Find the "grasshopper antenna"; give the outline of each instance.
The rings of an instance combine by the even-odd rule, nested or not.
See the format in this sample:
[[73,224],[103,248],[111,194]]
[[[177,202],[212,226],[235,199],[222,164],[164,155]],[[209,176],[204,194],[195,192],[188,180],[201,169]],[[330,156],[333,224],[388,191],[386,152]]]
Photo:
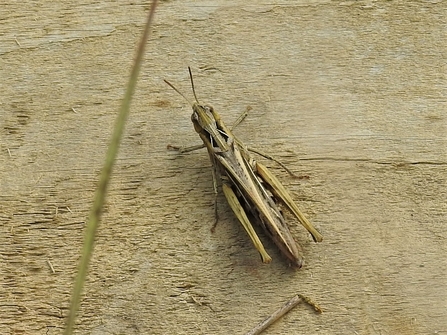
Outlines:
[[164,82],[167,84],[179,94],[192,106],[193,106],[193,105],[186,96],[182,93],[172,84],[168,81],[164,79]]
[[198,99],[197,98],[194,85],[192,72],[190,67],[188,65],[188,67],[190,78],[191,83],[192,87],[193,94],[197,103],[199,103]]

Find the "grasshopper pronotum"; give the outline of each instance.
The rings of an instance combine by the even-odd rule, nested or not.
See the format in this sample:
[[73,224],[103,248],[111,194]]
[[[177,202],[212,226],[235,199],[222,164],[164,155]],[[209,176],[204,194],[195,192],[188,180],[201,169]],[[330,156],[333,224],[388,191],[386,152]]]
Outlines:
[[247,147],[235,137],[230,128],[225,125],[220,116],[211,106],[200,104],[196,96],[191,69],[188,67],[195,102],[191,103],[185,96],[170,83],[165,80],[165,82],[188,101],[193,110],[191,118],[195,130],[203,141],[203,145],[185,149],[169,146],[182,152],[190,151],[201,148],[206,147],[213,167],[213,175],[214,189],[217,196],[217,176],[220,177],[223,192],[230,206],[250,237],[254,245],[260,254],[264,263],[269,263],[271,259],[260,240],[247,216],[246,212],[248,210],[264,229],[293,267],[301,268],[304,262],[301,247],[294,239],[277,204],[279,199],[293,213],[304,227],[309,231],[316,242],[322,241],[323,237],[312,225],[302,213],[292,199],[289,193],[274,175],[263,165],[255,161],[251,156]]

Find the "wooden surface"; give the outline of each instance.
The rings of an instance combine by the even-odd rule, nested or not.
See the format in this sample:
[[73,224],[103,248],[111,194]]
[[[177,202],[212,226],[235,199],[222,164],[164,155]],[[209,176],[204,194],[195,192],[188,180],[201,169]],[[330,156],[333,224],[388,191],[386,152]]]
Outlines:
[[[446,2],[346,1],[243,2],[236,1],[163,1],[160,6],[112,181],[78,320],[77,334],[243,334],[298,292],[311,297],[325,309],[321,316],[301,304],[265,334],[445,334],[447,330],[447,294],[446,227],[447,153]],[[83,230],[115,117],[149,5],[138,2],[22,1],[0,6],[0,194],[0,334],[61,334],[83,237]],[[193,68],[199,100],[213,105],[230,125],[249,104],[253,109],[235,133],[250,146],[275,156],[298,174],[310,176],[308,180],[293,180],[272,162],[266,162],[292,192],[297,203],[325,237],[323,243],[315,245],[301,226],[288,216],[294,234],[305,249],[306,266],[297,272],[289,269],[271,242],[261,236],[274,261],[265,266],[222,197],[218,197],[220,221],[214,234],[209,232],[213,222],[213,195],[210,164],[204,150],[182,155],[166,150],[166,144],[193,145],[200,142],[190,123],[190,107],[162,81],[167,78],[192,99],[186,66]]]

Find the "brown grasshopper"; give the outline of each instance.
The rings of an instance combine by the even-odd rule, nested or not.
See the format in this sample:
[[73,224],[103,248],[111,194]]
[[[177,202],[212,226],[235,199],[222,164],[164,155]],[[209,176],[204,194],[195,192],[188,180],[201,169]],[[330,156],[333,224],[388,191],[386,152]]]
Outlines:
[[[185,96],[170,83],[165,80],[167,84],[188,101],[193,110],[191,118],[195,130],[203,141],[203,145],[187,148],[169,146],[169,148],[185,152],[206,147],[213,167],[213,175],[214,189],[217,202],[217,176],[220,177],[223,192],[231,208],[245,229],[259,253],[264,263],[269,263],[271,259],[255,231],[245,211],[249,211],[252,216],[264,229],[293,267],[301,268],[304,262],[301,247],[294,239],[277,204],[279,199],[293,213],[300,222],[311,234],[315,242],[320,242],[324,237],[316,230],[299,209],[288,192],[275,176],[263,165],[255,161],[248,151],[258,152],[247,148],[243,143],[234,136],[231,129],[226,126],[219,115],[212,106],[200,104],[196,96],[191,69],[188,67],[195,102],[191,103]],[[217,203],[215,203],[216,219],[217,221]],[[273,159],[269,156],[263,155],[268,158]]]

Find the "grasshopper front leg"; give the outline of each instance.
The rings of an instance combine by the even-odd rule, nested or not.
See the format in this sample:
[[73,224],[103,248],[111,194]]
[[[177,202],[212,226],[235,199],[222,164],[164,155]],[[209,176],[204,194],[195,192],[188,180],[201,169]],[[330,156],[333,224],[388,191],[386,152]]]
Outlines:
[[245,212],[236,195],[232,189],[231,186],[226,183],[222,183],[222,188],[225,196],[230,206],[237,217],[245,229],[252,241],[256,249],[257,249],[261,256],[263,263],[270,263],[272,259],[265,250],[263,245],[255,231]]
[[205,144],[199,144],[201,145],[196,145],[188,147],[184,147],[171,145],[167,145],[167,149],[172,150],[179,151],[177,152],[184,153],[189,152],[205,148]]

